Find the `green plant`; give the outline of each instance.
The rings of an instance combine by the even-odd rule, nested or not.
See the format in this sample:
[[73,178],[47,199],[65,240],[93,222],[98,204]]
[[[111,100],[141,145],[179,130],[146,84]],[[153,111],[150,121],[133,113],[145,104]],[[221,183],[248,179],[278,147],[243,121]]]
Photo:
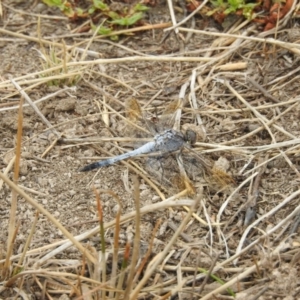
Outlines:
[[60,11],[71,19],[75,20],[80,19],[84,19],[89,18],[98,20],[105,17],[105,20],[99,29],[95,24],[91,24],[91,28],[94,30],[98,29],[98,34],[105,35],[111,34],[116,28],[116,26],[122,26],[126,27],[134,25],[144,17],[144,12],[148,10],[148,7],[140,3],[133,6],[125,5],[117,10],[115,10],[105,3],[105,1],[97,0],[93,0],[89,6],[85,9],[78,7],[76,1],[58,0],[43,0],[44,3],[51,7],[57,7]]
[[115,24],[123,26],[130,26],[134,24],[143,18],[143,12],[149,9],[145,6],[141,4],[137,4],[132,8],[128,10],[126,8],[123,12],[123,14],[119,14],[115,12],[110,12],[108,16],[112,18],[111,24]]
[[43,2],[47,5],[51,7],[55,7],[59,8],[61,12],[67,16],[67,17],[75,19],[75,18],[79,17],[83,18],[88,16],[84,11],[84,10],[71,4],[69,1],[61,0],[43,0]]
[[259,4],[257,3],[248,3],[247,4],[245,0],[212,0],[211,2],[214,7],[214,9],[206,14],[208,15],[212,15],[217,12],[221,12],[227,15],[231,13],[236,13],[240,10],[245,18],[250,19],[252,18],[252,16],[254,8]]

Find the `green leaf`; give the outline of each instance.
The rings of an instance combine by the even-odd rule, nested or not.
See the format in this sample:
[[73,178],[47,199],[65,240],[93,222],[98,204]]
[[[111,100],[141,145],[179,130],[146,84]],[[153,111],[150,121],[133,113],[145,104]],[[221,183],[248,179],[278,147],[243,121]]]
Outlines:
[[133,9],[135,11],[139,11],[143,12],[144,11],[148,11],[149,9],[148,7],[140,3],[139,3],[135,5]]
[[94,13],[96,9],[93,5],[91,8],[89,8],[88,12],[90,15]]
[[111,33],[112,31],[112,29],[108,27],[104,26],[101,26],[98,31],[98,34],[102,35],[106,35]]
[[103,26],[100,26],[99,30],[97,25],[96,27],[91,21],[91,27],[94,32],[98,29],[97,33],[101,35],[106,35],[112,32],[112,31],[113,30],[108,27],[101,25]]
[[106,5],[103,1],[97,0],[93,0],[94,7],[103,11],[105,10],[109,10],[108,9],[107,3]]
[[235,0],[228,0],[228,4],[229,4],[228,10],[230,10],[232,12],[236,11],[242,4],[243,1]]
[[134,24],[138,21],[143,18],[143,13],[141,12],[139,12],[134,14],[128,19],[129,21],[129,25],[133,25]]
[[256,5],[255,3],[254,6],[248,6],[248,5],[244,7],[243,11],[243,15],[248,19],[252,19],[253,13],[253,9]]
[[73,9],[71,8],[73,7],[64,6],[61,10],[66,16],[70,18],[74,17],[75,13]]
[[43,0],[44,3],[49,6],[52,7],[52,6],[61,7],[63,4],[62,0]]
[[92,21],[90,22],[91,26],[92,29],[94,33],[95,30],[96,32],[97,26],[94,25]]
[[236,11],[237,10],[231,7],[229,9],[228,7],[225,11],[224,9],[224,14],[227,15],[231,13]]
[[114,20],[119,19],[120,19],[119,13],[118,15],[116,12],[110,11],[108,14],[109,17]]
[[127,17],[114,20],[110,23],[124,26],[130,26],[134,24],[143,17],[143,13],[141,12],[139,12],[134,14],[130,17]]
[[220,10],[218,8],[214,8],[216,9],[207,12],[206,14],[207,16],[211,16]]
[[248,3],[242,6],[245,8],[249,8],[253,9],[260,3]]
[[76,12],[79,17],[84,17],[85,15],[85,14],[84,10],[80,8],[76,8]]
[[114,36],[110,36],[110,39],[113,41],[118,41],[119,39],[118,35],[112,35]]
[[127,22],[127,18],[119,18],[121,19],[116,19],[110,22],[111,24],[115,24],[123,26],[126,26]]
[[217,8],[221,8],[225,6],[225,2],[224,4],[223,0],[215,0],[217,1],[212,0],[211,2],[213,6]]

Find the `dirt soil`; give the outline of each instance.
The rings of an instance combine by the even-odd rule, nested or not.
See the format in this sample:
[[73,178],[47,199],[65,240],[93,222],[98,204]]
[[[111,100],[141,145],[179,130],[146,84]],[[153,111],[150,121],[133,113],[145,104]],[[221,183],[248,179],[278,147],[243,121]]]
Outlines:
[[[242,23],[235,20],[224,28],[210,20],[197,16],[183,26],[213,33],[208,34],[180,32],[177,36],[173,30],[167,34],[161,29],[144,31],[121,36],[118,41],[94,38],[83,60],[91,63],[71,66],[68,71],[74,76],[50,80],[47,76],[59,77],[64,71],[51,71],[41,76],[35,73],[51,67],[40,57],[44,55],[62,57],[63,47],[50,46],[30,39],[38,37],[39,27],[41,39],[71,46],[77,44],[77,49],[68,52],[68,61],[82,61],[83,52],[93,33],[72,33],[80,24],[71,22],[58,11],[35,1],[15,1],[3,7],[2,28],[11,32],[26,35],[29,39],[1,33],[0,46],[0,129],[0,170],[13,179],[13,159],[17,136],[19,94],[16,88],[9,80],[13,78],[25,91],[33,102],[50,95],[35,105],[52,127],[47,126],[35,110],[24,101],[23,120],[22,154],[18,184],[25,192],[54,216],[74,236],[93,230],[98,225],[98,215],[93,186],[100,191],[105,222],[114,221],[119,207],[116,199],[102,190],[110,190],[118,196],[122,205],[122,216],[136,211],[133,190],[134,175],[138,172],[141,208],[156,204],[186,189],[179,179],[179,168],[173,166],[176,155],[162,157],[157,172],[149,171],[154,160],[140,157],[85,173],[77,171],[89,163],[130,150],[134,146],[132,132],[126,120],[125,102],[133,98],[138,101],[147,120],[155,120],[162,115],[166,106],[179,98],[181,87],[188,83],[181,115],[181,129],[194,128],[199,136],[193,150],[210,163],[211,173],[195,157],[189,160],[191,168],[186,170],[194,191],[184,194],[183,199],[197,199],[201,202],[195,210],[198,219],[192,218],[172,247],[172,254],[158,272],[161,283],[174,278],[170,290],[179,284],[176,267],[182,268],[181,275],[189,279],[179,292],[174,292],[174,299],[190,299],[195,266],[208,270],[213,263],[219,264],[235,254],[246,228],[258,219],[262,218],[248,234],[241,247],[256,243],[242,255],[235,266],[230,262],[214,273],[226,283],[259,262],[257,268],[230,286],[240,300],[261,294],[258,299],[300,299],[299,249],[299,157],[300,113],[299,56],[289,48],[256,41],[219,36],[214,33],[225,33]],[[161,220],[151,251],[151,258],[164,250],[174,233],[188,213],[182,206],[155,210],[143,214],[140,222],[141,238],[141,258],[147,250],[157,221]],[[32,226],[36,211],[24,198],[18,197],[17,220],[19,226],[13,250],[14,264],[19,260],[14,257],[22,252]],[[66,237],[44,215],[40,214],[29,250],[37,249],[63,241]],[[2,259],[6,257],[11,200],[11,189],[0,179],[0,224],[3,229],[0,233]],[[57,260],[81,261],[82,256],[75,247],[70,247],[43,262],[40,267],[58,271]],[[160,1],[147,13],[145,21],[154,24],[170,22],[169,10],[164,1]],[[297,44],[295,31],[298,19],[291,19],[277,35],[277,40]],[[119,238],[120,246],[124,247],[127,241],[132,242],[136,232],[135,223],[130,217],[122,226]],[[199,288],[203,280],[200,276],[194,283],[195,293],[200,299],[221,285],[210,278],[201,293]],[[231,33],[264,39],[256,25],[248,24]],[[80,242],[88,249],[100,249],[100,235],[96,232]],[[26,257],[28,269],[48,251],[41,250]],[[113,241],[114,227],[109,227],[104,235],[108,245]],[[35,299],[42,298],[40,290],[23,289]],[[147,57],[169,56],[170,60],[143,59]],[[175,10],[178,22],[184,17],[179,8]],[[4,293],[6,299],[16,295],[12,289]],[[281,223],[267,238],[264,233]],[[105,63],[93,63],[97,59],[107,59]],[[129,58],[123,62],[108,59]],[[145,291],[144,295],[148,300],[153,297]],[[192,58],[184,61],[175,57]],[[43,16],[39,25],[38,13]],[[289,196],[293,197],[279,207]],[[217,167],[220,162],[227,167]],[[161,295],[169,291],[161,289]],[[151,278],[149,286],[156,281]],[[53,299],[60,297],[54,294]]]

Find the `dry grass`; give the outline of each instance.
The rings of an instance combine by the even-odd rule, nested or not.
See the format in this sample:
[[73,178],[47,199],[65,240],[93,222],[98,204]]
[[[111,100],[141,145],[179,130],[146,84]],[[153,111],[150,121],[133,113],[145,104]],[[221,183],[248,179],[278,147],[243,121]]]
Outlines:
[[[290,86],[299,79],[298,68],[284,71],[273,79],[265,81],[261,73],[266,72],[271,65],[261,65],[262,57],[272,57],[281,52],[285,55],[299,55],[300,44],[273,38],[273,32],[260,34],[247,22],[236,22],[226,34],[188,28],[188,18],[177,26],[172,1],[168,1],[173,27],[168,24],[126,30],[125,34],[157,28],[176,29],[178,40],[198,36],[206,39],[205,46],[198,50],[174,55],[148,55],[124,45],[107,41],[128,54],[126,57],[106,58],[92,58],[100,54],[88,48],[102,38],[94,35],[83,37],[78,43],[70,44],[49,40],[41,34],[40,21],[37,21],[38,38],[0,28],[0,33],[36,44],[45,69],[1,80],[0,88],[3,92],[0,110],[3,114],[19,108],[15,154],[0,175],[0,191],[6,183],[12,193],[8,227],[4,229],[8,234],[6,245],[2,249],[0,293],[5,297],[30,298],[32,290],[27,288],[32,285],[41,299],[54,299],[64,294],[79,299],[167,299],[173,296],[177,299],[256,299],[269,299],[281,292],[278,299],[299,294],[299,241],[297,237],[300,208],[298,159],[299,155],[299,89],[292,93]],[[138,69],[151,62],[163,66],[183,63],[184,67],[172,77],[167,74],[153,76],[153,85],[148,85],[153,96],[144,103],[143,109],[147,110],[166,86],[178,85],[175,97],[182,100],[176,124],[193,123],[205,141],[210,134],[215,136],[213,142],[197,142],[194,152],[209,156],[211,164],[221,156],[230,161],[235,184],[220,173],[224,183],[217,185],[205,174],[206,184],[199,183],[196,196],[191,193],[188,184],[179,192],[168,197],[159,182],[150,178],[144,169],[133,163],[121,162],[139,177],[134,177],[132,198],[134,202],[131,212],[124,213],[124,200],[111,190],[94,189],[98,217],[96,226],[78,235],[72,234],[53,213],[44,208],[29,192],[43,193],[28,189],[28,193],[18,184],[22,146],[35,138],[41,132],[22,142],[23,108],[30,106],[54,137],[39,159],[44,159],[60,142],[62,150],[101,144],[108,141],[114,143],[128,141],[121,137],[65,137],[63,133],[64,126],[98,116],[108,128],[113,117],[125,122],[123,97],[142,96],[141,89],[144,83],[115,77],[101,70],[101,66],[130,66],[136,64]],[[33,102],[29,94],[51,82],[57,84],[76,84],[77,88],[87,87],[102,99],[94,102],[97,113],[54,124],[50,122],[37,105],[65,92],[72,93],[75,89],[63,88]],[[155,225],[145,253],[141,253],[141,231],[143,216],[162,212],[166,215],[180,213],[181,219],[178,225],[168,225],[173,231],[160,251],[154,246],[162,226],[162,219],[154,220]],[[37,212],[20,254],[14,254],[19,230],[18,209],[18,196]],[[32,240],[40,215],[44,215],[65,238],[39,247],[32,247]],[[144,204],[139,190],[141,179],[162,200],[158,203]],[[105,221],[103,204],[106,194],[117,203],[118,209],[113,220]],[[120,240],[121,231],[129,225],[136,229],[124,246]],[[277,25],[277,37],[298,7],[296,0],[292,11]],[[104,78],[118,88],[118,93],[97,84],[96,78]],[[76,247],[77,259],[67,259],[65,252],[70,247]],[[97,236],[99,241],[98,248],[83,242]],[[20,104],[12,106],[9,101],[19,94],[21,99]],[[113,239],[108,242],[106,232],[113,229]],[[96,148],[109,156],[114,154],[103,148]],[[8,177],[14,165],[13,180]],[[273,180],[275,184],[271,187],[266,183]],[[87,189],[95,184],[94,177]]]

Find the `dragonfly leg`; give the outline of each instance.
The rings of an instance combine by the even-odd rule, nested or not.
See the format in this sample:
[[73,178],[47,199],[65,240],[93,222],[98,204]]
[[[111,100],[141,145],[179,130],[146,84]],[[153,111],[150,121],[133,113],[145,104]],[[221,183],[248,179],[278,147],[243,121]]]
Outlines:
[[157,155],[156,160],[157,160],[159,164],[159,168],[161,169],[161,172],[158,173],[161,173],[160,180],[160,185],[164,184],[163,183],[164,169],[162,161],[163,161],[164,157],[164,155],[162,154],[158,156]]
[[173,155],[170,153],[163,153],[157,157],[157,159],[159,163],[161,171],[160,185],[161,184],[162,186],[164,181],[164,177],[165,167],[163,165],[163,160],[164,162],[166,158],[170,155]]
[[160,184],[163,185],[164,170],[164,168],[162,162],[162,158],[163,160],[162,155],[159,160],[161,171],[162,169],[161,173]]

